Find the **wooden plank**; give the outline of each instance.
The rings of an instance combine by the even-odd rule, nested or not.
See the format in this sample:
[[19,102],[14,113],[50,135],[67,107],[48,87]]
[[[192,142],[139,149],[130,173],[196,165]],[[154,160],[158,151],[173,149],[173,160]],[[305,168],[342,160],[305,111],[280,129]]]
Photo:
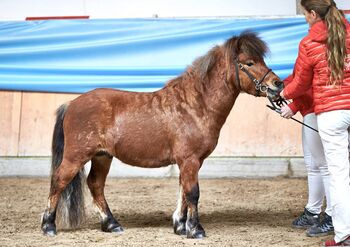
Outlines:
[[0,156],[17,156],[18,152],[19,127],[20,123],[21,98],[21,92],[0,91],[0,127],[1,125],[0,132]]
[[[291,120],[285,119],[265,106],[269,101],[265,98],[254,98],[252,95],[240,94],[228,118],[221,131],[218,145],[212,155],[217,156],[298,156],[302,155],[301,135],[301,125]],[[296,119],[302,120],[300,115],[296,115]]]
[[[227,120],[221,132],[219,143],[212,156],[298,156],[302,155],[301,140],[301,126],[294,121],[283,119],[277,114],[268,109],[265,105],[268,101],[264,98],[255,98],[252,96],[244,94],[240,95]],[[55,111],[57,107],[65,102],[73,99],[79,95],[73,94],[33,93],[23,93],[23,98],[19,144],[19,155],[28,156],[45,156],[50,155],[52,133],[55,119]]]
[[20,131],[19,146],[19,156],[46,156],[51,155],[51,146],[52,134],[55,118],[55,110],[62,104],[77,97],[77,94],[66,94],[44,93],[23,92],[23,99]]

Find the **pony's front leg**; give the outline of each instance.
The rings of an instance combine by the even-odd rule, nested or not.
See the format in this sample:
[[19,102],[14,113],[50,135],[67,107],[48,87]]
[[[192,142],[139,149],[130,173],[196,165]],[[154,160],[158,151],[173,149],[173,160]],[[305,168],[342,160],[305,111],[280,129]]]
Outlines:
[[91,169],[87,180],[88,186],[90,190],[93,197],[94,203],[101,217],[101,227],[102,231],[106,232],[123,233],[123,228],[119,223],[114,217],[109,207],[105,198],[104,191],[106,178],[108,174],[112,161],[112,156],[106,155],[100,155],[92,158],[91,163]]
[[202,163],[197,159],[189,159],[180,164],[179,163],[180,173],[180,183],[183,190],[184,195],[187,205],[187,211],[186,232],[187,238],[201,238],[205,237],[205,232],[199,221],[198,208],[198,203],[200,194],[198,180],[198,173]]

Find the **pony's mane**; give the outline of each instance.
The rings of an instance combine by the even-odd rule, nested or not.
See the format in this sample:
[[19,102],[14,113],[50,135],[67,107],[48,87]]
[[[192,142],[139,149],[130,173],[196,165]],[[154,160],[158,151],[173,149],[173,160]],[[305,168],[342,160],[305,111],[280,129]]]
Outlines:
[[[192,64],[186,71],[185,74],[190,70],[194,70],[199,76],[203,81],[205,77],[206,78],[220,57],[225,56],[226,64],[229,64],[237,58],[239,54],[244,53],[253,59],[259,60],[263,60],[266,54],[269,50],[265,42],[259,38],[255,32],[245,31],[238,36],[234,36],[229,39],[221,46],[216,46],[211,49],[207,54],[196,59]],[[180,81],[183,76],[183,75],[170,81],[168,84],[175,84]]]
[[232,63],[233,60],[237,58],[239,54],[244,53],[253,59],[259,60],[263,60],[266,54],[269,50],[265,42],[259,38],[255,32],[245,31],[238,36],[234,36],[229,39],[221,46],[216,46],[210,50],[207,54],[195,60],[192,65],[194,69],[196,69],[202,79],[206,77],[210,71],[214,66],[219,56],[219,50],[222,49],[224,55],[227,61],[225,62],[228,64]]
[[216,46],[210,50],[207,54],[198,58],[193,62],[192,67],[199,75],[202,80],[205,78],[214,66],[217,60],[220,47],[218,46]]

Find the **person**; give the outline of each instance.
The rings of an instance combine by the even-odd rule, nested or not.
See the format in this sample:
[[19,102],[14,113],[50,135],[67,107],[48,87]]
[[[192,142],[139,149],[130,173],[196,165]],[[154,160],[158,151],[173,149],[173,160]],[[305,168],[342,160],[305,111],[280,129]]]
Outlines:
[[348,139],[350,122],[350,25],[341,11],[336,7],[336,3],[332,0],[302,0],[301,3],[306,19],[310,26],[307,36],[303,38],[299,45],[298,57],[294,69],[294,76],[292,82],[284,88],[280,95],[286,99],[293,99],[303,94],[312,86],[314,103],[314,110],[317,117],[318,130],[321,138],[330,175],[329,189],[332,212],[332,217],[335,234],[334,238],[324,242],[324,246],[350,246],[350,171],[348,147],[349,143]]
[[[307,173],[308,187],[308,202],[302,214],[292,222],[292,227],[302,229],[307,229],[306,232],[307,236],[313,237],[332,234],[334,230],[331,215],[331,206],[329,192],[329,174],[322,144],[319,134],[315,131],[303,125],[302,130],[302,145]],[[281,107],[281,116],[288,119],[290,118],[298,112],[303,116],[303,121],[305,124],[317,129],[317,123],[313,105],[312,89],[310,88],[306,93],[294,99],[292,103]],[[323,219],[320,223],[320,214],[322,210],[323,203],[325,195],[327,201]],[[293,74],[284,80],[285,87],[293,81]]]

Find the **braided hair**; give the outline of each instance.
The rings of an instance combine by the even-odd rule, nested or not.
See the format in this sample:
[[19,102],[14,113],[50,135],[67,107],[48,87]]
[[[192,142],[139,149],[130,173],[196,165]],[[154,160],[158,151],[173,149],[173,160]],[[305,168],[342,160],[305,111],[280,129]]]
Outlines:
[[301,4],[307,12],[315,11],[319,16],[323,20],[326,22],[328,36],[327,39],[327,57],[328,67],[330,71],[330,77],[329,84],[334,86],[341,84],[344,76],[344,72],[345,60],[347,55],[346,42],[346,27],[343,20],[344,18],[344,13],[338,9],[334,0],[302,0]]

